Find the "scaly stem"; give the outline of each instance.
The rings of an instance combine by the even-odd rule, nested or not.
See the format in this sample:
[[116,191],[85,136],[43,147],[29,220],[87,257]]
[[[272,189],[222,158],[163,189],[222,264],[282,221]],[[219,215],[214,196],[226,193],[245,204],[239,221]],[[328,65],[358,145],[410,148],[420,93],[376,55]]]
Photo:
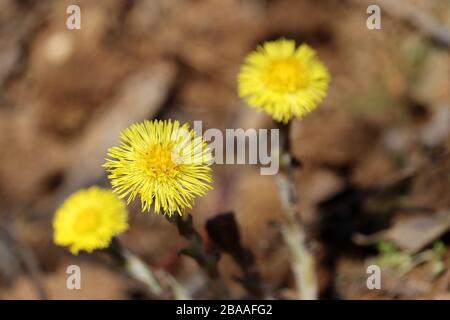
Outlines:
[[289,138],[289,125],[281,125],[280,129],[281,145],[281,150],[280,154],[281,162],[281,173],[277,176],[279,192],[285,218],[281,227],[281,233],[290,253],[291,261],[291,266],[295,279],[299,299],[308,300],[314,300],[318,298],[318,290],[317,279],[315,271],[315,264],[313,256],[308,250],[306,242],[306,233],[303,226],[298,220],[298,197],[294,174],[296,169],[301,164],[291,155],[291,146]]
[[124,269],[128,275],[146,285],[148,289],[153,295],[158,296],[162,294],[163,290],[156,279],[153,272],[143,261],[120,244],[117,238],[114,238],[111,243],[107,250],[107,251]]
[[218,262],[220,258],[220,253],[215,250],[206,248],[203,242],[201,235],[194,229],[191,214],[185,219],[181,216],[177,214],[170,216],[166,216],[168,221],[176,226],[180,235],[187,239],[189,243],[181,252],[181,253],[189,256],[195,260],[208,276],[210,280],[211,286],[216,295],[221,298],[225,298],[229,296],[228,291],[221,279],[219,275],[218,266]]
[[[111,243],[106,252],[110,254],[120,265],[128,275],[146,285],[147,289],[157,298],[168,295],[167,291],[164,295],[164,291],[157,279],[156,279],[155,274],[147,264],[146,264],[138,257],[121,245],[117,238],[114,238]],[[191,299],[190,295],[183,288],[170,274],[163,270],[157,270],[160,279],[170,287],[171,295],[175,300],[187,300]]]

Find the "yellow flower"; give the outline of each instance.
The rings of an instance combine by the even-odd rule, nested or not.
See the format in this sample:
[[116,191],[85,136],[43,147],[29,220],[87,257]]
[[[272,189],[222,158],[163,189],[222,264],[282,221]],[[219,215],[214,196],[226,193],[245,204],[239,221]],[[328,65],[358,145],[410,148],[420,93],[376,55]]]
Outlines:
[[117,235],[125,231],[128,227],[128,215],[125,204],[112,191],[94,186],[87,189],[81,190],[73,194],[67,199],[63,203],[56,212],[53,222],[55,244],[63,246],[68,246],[73,254],[77,254],[81,249],[90,252],[96,249],[100,249],[108,247],[112,238]]
[[247,56],[238,76],[238,83],[239,95],[245,99],[249,105],[265,112],[272,116],[277,121],[287,123],[292,117],[301,118],[314,109],[323,99],[326,95],[330,78],[327,68],[318,59],[314,50],[304,43],[296,49],[295,41],[282,39],[274,41],[266,42]]
[[194,131],[190,129],[188,124],[181,126],[179,122],[170,120],[162,121],[155,120],[151,121],[146,120],[142,123],[135,124],[122,132],[120,145],[109,149],[108,154],[109,158],[104,166],[110,174],[108,176],[111,181],[114,191],[122,198],[127,197],[128,204],[138,195],[141,201],[143,211],[149,211],[152,205],[155,212],[159,214],[162,208],[163,213],[170,216],[175,212],[181,215],[186,208],[192,208],[195,196],[203,196],[210,187],[212,172],[210,166],[212,159],[211,152],[202,137],[195,137]]

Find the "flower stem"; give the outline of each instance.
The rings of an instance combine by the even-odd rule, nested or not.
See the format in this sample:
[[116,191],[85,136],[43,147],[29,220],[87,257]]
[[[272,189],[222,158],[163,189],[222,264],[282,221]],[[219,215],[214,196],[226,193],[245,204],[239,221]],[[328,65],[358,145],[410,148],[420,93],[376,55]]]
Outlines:
[[114,238],[107,250],[107,251],[124,269],[128,275],[146,285],[147,288],[155,297],[160,298],[168,295],[161,286],[155,275],[157,273],[159,278],[163,284],[165,283],[170,289],[172,297],[177,300],[188,300],[192,299],[189,294],[177,280],[170,274],[163,270],[152,271],[152,269],[138,257],[125,248],[119,241],[117,238]]
[[299,299],[308,300],[314,300],[318,298],[318,288],[317,279],[315,271],[315,264],[313,255],[308,251],[306,240],[306,233],[304,227],[298,220],[298,196],[295,181],[295,171],[300,165],[299,161],[292,156],[291,149],[291,144],[289,138],[290,125],[280,125],[281,149],[280,155],[281,159],[281,171],[277,178],[279,192],[285,218],[281,227],[281,233],[290,253],[291,261],[291,266],[295,279]]
[[119,242],[117,238],[114,238],[111,243],[107,250],[107,251],[115,260],[119,262],[124,269],[128,275],[146,285],[146,286],[151,293],[156,296],[159,296],[163,291],[161,287],[156,279],[154,274],[152,270],[138,257],[132,253],[127,249]]
[[213,290],[218,297],[225,298],[229,296],[228,290],[220,277],[218,269],[218,262],[220,258],[220,254],[217,250],[205,248],[201,235],[197,232],[193,226],[192,215],[189,215],[186,220],[181,216],[177,214],[170,216],[165,216],[169,222],[176,226],[180,235],[187,239],[189,243],[180,253],[187,255],[194,259],[205,272],[210,280],[210,283]]
[[[184,288],[171,274],[163,270],[158,270],[155,272],[144,262],[137,256],[132,253],[121,244],[117,238],[114,238],[107,250],[107,251],[124,269],[129,276],[145,284],[150,293],[154,295],[157,299],[168,295],[160,284],[160,280],[164,284],[170,288],[171,296],[172,297],[177,300],[190,300],[192,299],[188,292]],[[155,276],[157,272],[158,277]]]

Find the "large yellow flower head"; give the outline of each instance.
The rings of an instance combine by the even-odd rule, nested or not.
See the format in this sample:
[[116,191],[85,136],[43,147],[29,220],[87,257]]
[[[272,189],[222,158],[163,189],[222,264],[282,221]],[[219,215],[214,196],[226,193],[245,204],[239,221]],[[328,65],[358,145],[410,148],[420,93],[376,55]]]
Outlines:
[[117,235],[125,231],[128,227],[128,214],[126,208],[125,203],[116,196],[112,191],[93,186],[88,189],[81,190],[73,194],[67,199],[63,203],[56,212],[53,222],[54,234],[54,242],[58,245],[70,247],[70,251],[74,254],[78,254],[81,249],[90,252],[96,249],[100,249],[108,247],[112,238]]
[[326,95],[330,78],[329,72],[323,63],[319,61],[314,50],[304,43],[297,48],[294,40],[281,39],[274,41],[266,42],[255,51],[249,54],[246,58],[238,77],[238,85],[239,95],[245,99],[249,105],[265,112],[272,116],[277,121],[287,123],[292,117],[301,118],[306,114],[315,109],[317,105]]
[[163,121],[159,120],[150,121],[146,120],[142,123],[134,124],[122,132],[120,145],[109,149],[105,165],[114,190],[122,198],[127,197],[128,204],[138,195],[141,201],[143,211],[149,211],[152,206],[156,213],[162,212],[170,216],[175,212],[181,215],[186,208],[192,208],[195,197],[204,195],[208,189],[211,189],[212,173],[210,165],[212,161],[212,154],[202,137],[197,137],[187,124],[181,126],[179,122],[169,120]]

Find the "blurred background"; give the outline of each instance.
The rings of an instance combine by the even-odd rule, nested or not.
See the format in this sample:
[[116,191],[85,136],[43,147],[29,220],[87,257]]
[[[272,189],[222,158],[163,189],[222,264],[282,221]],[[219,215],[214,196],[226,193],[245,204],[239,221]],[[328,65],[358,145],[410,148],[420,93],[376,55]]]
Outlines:
[[[130,0],[64,1],[0,0],[0,299],[34,299],[46,296],[52,299],[146,299],[147,294],[140,284],[126,277],[102,253],[73,255],[53,244],[51,222],[55,209],[72,192],[94,184],[109,187],[102,165],[108,147],[114,145],[121,129],[142,119],[171,118],[184,122],[203,121],[203,128],[272,128],[271,118],[251,109],[237,96],[236,77],[245,55],[262,42],[283,37],[310,44],[331,71],[332,81],[328,96],[315,112],[293,124],[294,153],[304,164],[297,177],[302,219],[307,227],[316,260],[322,298],[345,299],[450,299],[450,156],[450,44],[440,40],[450,37],[444,25],[450,26],[450,0],[414,0],[370,1],[382,4],[380,31],[366,28],[368,2],[360,0]],[[194,222],[202,234],[207,220],[222,212],[234,211],[244,245],[253,252],[264,283],[278,298],[288,299],[296,296],[288,256],[277,225],[282,215],[274,176],[261,176],[257,166],[214,165],[214,190],[198,200],[193,210]],[[164,218],[151,213],[141,215],[137,201],[129,206],[131,227],[121,238],[124,244],[153,267],[167,270],[182,283],[188,283],[199,271],[194,261],[177,253],[186,243]],[[220,261],[220,271],[235,298],[245,297],[245,291],[234,279],[240,271],[230,257],[223,255]],[[66,267],[72,264],[80,265],[82,272],[82,290],[66,290]],[[381,290],[367,290],[366,266],[375,263],[383,269]],[[73,3],[81,7],[81,30],[68,30],[66,8]]]

